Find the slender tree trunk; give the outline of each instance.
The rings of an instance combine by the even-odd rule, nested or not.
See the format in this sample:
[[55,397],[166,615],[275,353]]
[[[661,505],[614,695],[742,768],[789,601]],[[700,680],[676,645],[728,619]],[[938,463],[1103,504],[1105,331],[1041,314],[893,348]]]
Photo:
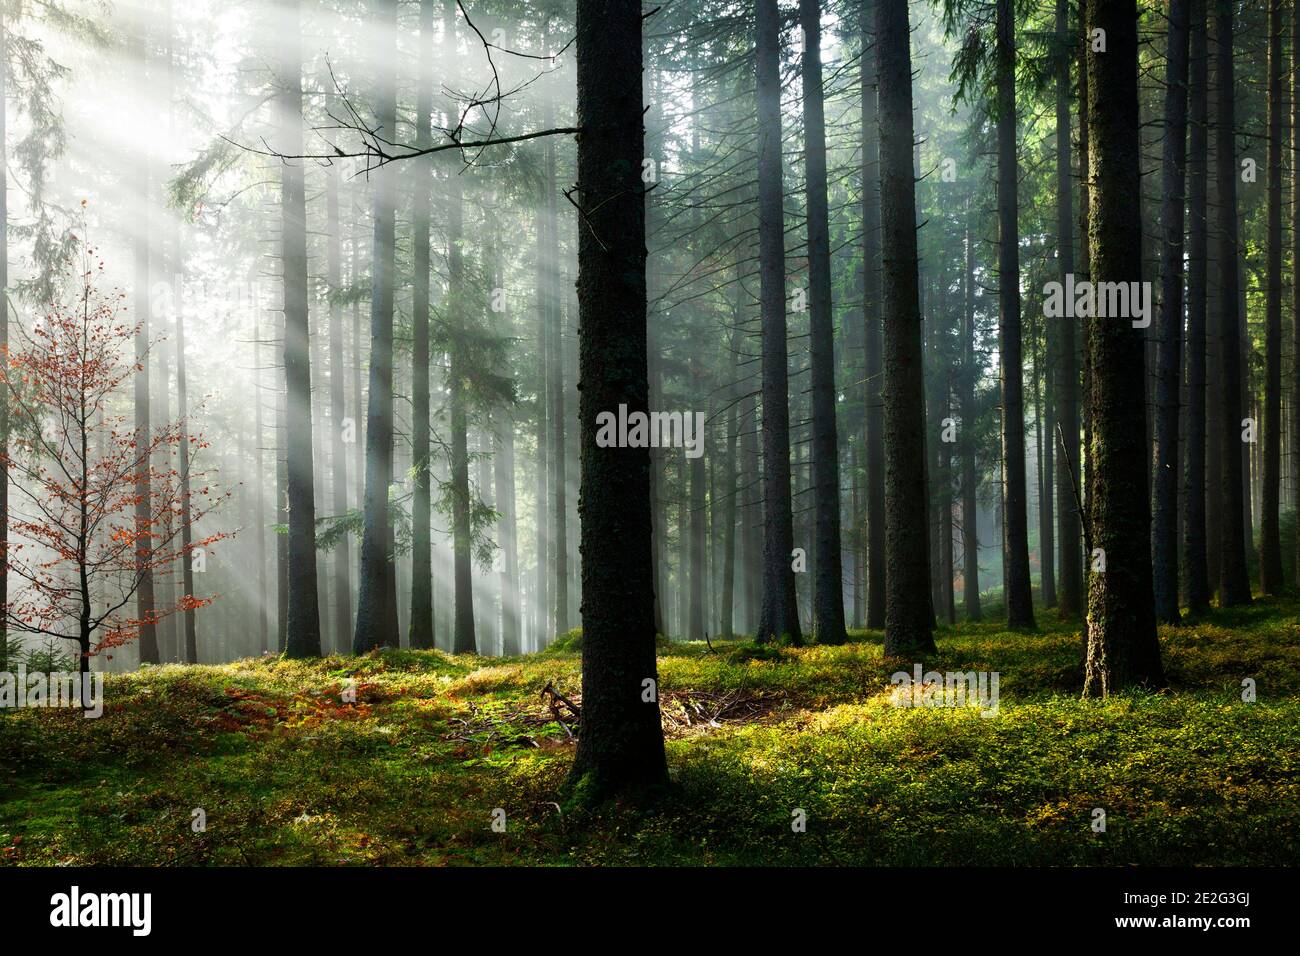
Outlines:
[[577,122],[584,132],[578,145],[579,251],[581,485],[580,494],[583,605],[582,722],[571,778],[580,794],[590,797],[665,785],[667,775],[657,693],[648,449],[600,448],[596,441],[596,416],[625,404],[631,413],[648,411],[644,206],[640,169],[644,152],[641,84],[627,79],[641,75],[642,10],[638,0],[577,0]]
[[1223,607],[1251,602],[1246,555],[1247,525],[1244,512],[1245,493],[1241,442],[1242,403],[1241,329],[1239,289],[1240,284],[1235,151],[1234,7],[1227,2],[1216,6],[1217,72],[1216,149],[1218,196],[1218,273],[1221,278],[1219,301],[1221,337],[1222,428],[1221,432],[1222,486],[1222,552],[1220,568],[1220,603]]
[[[1293,348],[1291,418],[1291,461],[1292,505],[1300,515],[1300,4],[1292,3],[1291,81],[1291,152],[1292,200],[1291,204]],[[1296,583],[1300,585],[1300,532],[1296,538]]]
[[[1052,537],[1053,515],[1050,454],[1052,429],[1050,406],[1050,395],[1046,395],[1045,380],[1049,379],[1051,369],[1045,369],[1043,351],[1050,351],[1050,346],[1041,349],[1035,336],[1032,350],[1036,457],[1039,510],[1040,589],[1044,606],[1050,608],[1056,606]],[[1048,336],[1046,316],[1043,318],[1044,338]]]
[[[284,325],[283,356],[286,396],[286,435],[288,518],[288,610],[285,652],[291,658],[319,656],[321,651],[315,535],[315,513],[307,286],[306,213],[303,168],[300,162],[287,161],[281,165],[282,263],[283,271]],[[286,156],[302,154],[301,12],[297,0],[288,0],[282,7],[284,34],[280,39],[281,61],[279,74],[282,151]]]
[[1283,26],[1280,0],[1268,0],[1268,95],[1267,110],[1269,135],[1267,153],[1267,284],[1266,307],[1265,384],[1264,390],[1261,507],[1261,547],[1260,560],[1261,590],[1267,594],[1277,594],[1284,588],[1279,531],[1280,458],[1281,446],[1282,234],[1282,156],[1284,131],[1282,81],[1283,67],[1282,44]]
[[1020,294],[1019,289],[1018,166],[1017,120],[1016,115],[1014,14],[1012,0],[997,0],[996,14],[997,44],[995,58],[997,101],[998,170],[1000,368],[1002,404],[1002,444],[1004,475],[1004,561],[1006,568],[1005,588],[1008,626],[1033,628],[1034,622],[1028,548]]
[[[347,452],[345,442],[345,389],[346,373],[343,356],[343,307],[336,299],[342,289],[342,259],[339,208],[339,173],[331,168],[326,177],[327,285],[330,296],[329,311],[329,407],[331,462],[331,508],[336,518],[342,518],[348,510]],[[332,566],[332,598],[336,652],[347,653],[352,625],[351,590],[351,541],[349,535],[343,535],[337,543]]]
[[1183,559],[1184,597],[1191,614],[1202,614],[1209,611],[1211,592],[1207,563],[1206,525],[1207,303],[1207,153],[1208,131],[1206,0],[1191,0],[1189,54],[1189,150],[1186,162],[1188,205],[1187,343],[1186,347],[1187,393]]
[[743,336],[740,300],[743,290],[738,277],[736,285],[736,304],[732,318],[733,323],[730,344],[732,385],[728,391],[727,440],[721,480],[722,534],[722,574],[720,604],[721,616],[719,634],[724,638],[732,638],[735,632],[734,618],[737,545],[738,490],[737,486],[738,424],[739,418],[737,410],[738,394],[743,386],[738,381],[740,374],[740,352],[743,345]]
[[[366,430],[366,468],[363,535],[357,619],[353,644],[354,652],[360,654],[381,646],[399,647],[396,587],[392,531],[387,504],[393,477],[393,306],[395,251],[394,170],[382,169],[372,172],[374,221],[371,306],[371,345]],[[376,121],[382,130],[396,127],[396,0],[374,0],[376,48],[376,63],[383,65],[376,92]]]
[[[552,373],[549,377],[551,415],[548,423],[551,429],[552,503],[552,539],[554,552],[553,611],[552,631],[557,634],[564,634],[570,628],[569,599],[569,563],[567,527],[567,500],[566,407],[564,380],[563,314],[559,294],[558,236],[556,202],[557,179],[554,139],[547,139],[545,150],[545,220],[548,234],[546,260],[547,272],[545,276],[548,307],[549,354]],[[549,110],[544,124],[551,126]]]
[[779,48],[780,16],[776,0],[755,0],[756,6],[758,153],[760,293],[762,324],[762,420],[765,532],[762,614],[756,639],[760,641],[783,640],[801,644],[802,639],[792,563],[793,541],[790,458],[783,196],[782,179]]
[[865,349],[865,425],[867,597],[867,628],[882,629],[885,624],[885,479],[881,300],[880,249],[880,162],[877,91],[878,52],[874,41],[878,0],[862,0],[861,115],[863,150],[862,167],[864,327]]
[[[1150,506],[1147,494],[1148,454],[1144,404],[1133,400],[1133,383],[1143,381],[1145,336],[1127,317],[1088,317],[1091,382],[1087,397],[1093,425],[1089,503],[1092,548],[1100,549],[1104,566],[1090,576],[1084,695],[1102,696],[1131,685],[1161,686],[1164,681],[1156,632],[1151,575]],[[1137,10],[1134,0],[1087,0],[1087,28],[1105,31],[1106,51],[1087,51],[1089,111],[1090,255],[1092,277],[1097,283],[1141,281],[1141,221],[1133,215],[1133,198],[1139,194],[1140,178],[1137,72],[1138,58]]]
[[836,416],[834,325],[832,312],[829,219],[827,197],[826,140],[822,85],[820,0],[799,0],[804,39],[802,59],[809,281],[812,430],[812,480],[815,506],[813,626],[819,642],[835,644],[846,642],[841,547],[839,449]]
[[[419,159],[412,161],[413,195],[412,224],[412,456],[415,475],[412,502],[412,586],[408,642],[413,649],[434,647],[431,516],[430,409],[430,238],[431,172],[428,164]],[[420,7],[420,60],[416,123],[416,148],[426,148],[432,143],[434,0],[422,0]]]
[[885,657],[934,652],[933,611],[929,597],[929,554],[925,452],[925,400],[918,278],[914,177],[912,165],[913,135],[912,74],[907,0],[878,0],[876,30],[878,74],[881,222],[882,227],[884,415],[886,562]]
[[269,621],[269,581],[271,576],[267,564],[267,546],[268,518],[265,497],[266,479],[264,457],[264,445],[265,435],[263,415],[264,404],[263,391],[262,327],[259,306],[254,302],[254,324],[253,329],[254,357],[255,409],[254,468],[256,493],[257,565],[260,581],[259,628],[258,653],[272,651]]
[[[452,515],[454,602],[453,653],[477,653],[472,575],[471,500],[469,477],[467,378],[469,374],[467,355],[467,329],[464,315],[469,308],[463,249],[463,187],[461,178],[453,171],[446,182],[448,287],[447,308],[453,339],[450,351],[449,385],[450,429],[451,435],[450,468]],[[444,34],[449,60],[454,57],[456,26],[456,1],[449,0],[444,13]]]
[[[5,109],[0,107],[0,354],[8,354],[9,340],[8,257],[9,252],[7,207],[7,118]],[[9,489],[8,468],[7,463],[0,463],[0,608],[7,612],[9,599],[8,578],[9,510]],[[10,412],[8,388],[0,388],[0,450],[7,456],[9,447]],[[0,614],[0,671],[7,671],[9,638],[6,614]],[[0,67],[8,62],[8,42],[5,18],[5,8],[0,8]],[[0,68],[0,104],[7,103],[7,71]]]
[[496,450],[494,461],[497,510],[499,514],[498,531],[502,557],[500,587],[502,606],[502,653],[505,657],[521,654],[520,630],[515,477],[514,426],[508,410],[499,410],[496,420]]
[[[150,402],[151,398],[149,369],[150,327],[150,257],[151,249],[149,216],[151,167],[149,143],[141,145],[137,174],[135,214],[137,218],[134,246],[135,320],[138,327],[135,342],[137,372],[134,377],[134,423],[139,442],[147,444],[152,433]],[[151,568],[153,548],[150,529],[151,478],[149,458],[144,455],[134,477],[136,502],[135,519],[139,542],[137,553],[139,584],[136,594],[136,617],[141,623],[138,641],[140,662],[156,664],[161,662],[155,619],[155,599],[154,576]],[[148,27],[143,21],[132,36],[131,43],[141,82],[145,81],[148,63],[147,36]]]
[[979,591],[979,558],[977,506],[979,475],[976,463],[976,434],[975,385],[980,373],[975,361],[974,260],[974,243],[971,228],[971,205],[968,199],[965,234],[965,268],[963,276],[963,348],[960,409],[961,419],[963,575],[963,601],[967,620],[977,621],[982,619]]
[[[1074,476],[1078,476],[1079,422],[1079,380],[1075,331],[1076,319],[1062,318],[1057,329],[1057,359],[1055,367],[1054,412],[1057,434],[1047,436],[1047,442],[1060,450],[1062,457],[1055,470],[1059,555],[1057,598],[1061,618],[1076,618],[1082,611],[1081,520],[1075,500]],[[1074,272],[1074,229],[1072,197],[1070,95],[1070,58],[1063,55],[1057,65],[1055,106],[1056,110],[1057,240],[1058,280],[1064,283],[1066,277]],[[1064,46],[1071,42],[1068,0],[1056,0],[1055,31]]]
[[1155,613],[1159,621],[1176,624],[1180,621],[1178,578],[1178,516],[1180,383],[1182,351],[1185,179],[1190,0],[1171,0],[1168,10],[1169,23],[1166,50],[1161,222],[1163,231],[1161,254],[1162,295],[1157,334],[1156,395],[1153,551],[1153,582]]
[[[187,368],[185,352],[185,330],[184,311],[178,304],[176,315],[176,354],[180,459],[179,470],[181,514],[181,558],[183,597],[188,599],[194,595],[194,556],[191,552],[193,544],[191,493],[191,468]],[[185,663],[198,664],[197,623],[196,610],[186,602],[182,613]]]

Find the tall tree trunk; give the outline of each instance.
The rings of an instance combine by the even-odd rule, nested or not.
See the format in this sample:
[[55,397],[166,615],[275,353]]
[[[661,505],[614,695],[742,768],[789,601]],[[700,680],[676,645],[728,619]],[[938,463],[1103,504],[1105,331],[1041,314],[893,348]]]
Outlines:
[[961,421],[963,574],[963,601],[967,620],[978,621],[982,616],[979,593],[979,559],[977,501],[979,474],[976,463],[975,386],[979,373],[975,358],[974,261],[974,243],[971,228],[971,204],[968,198],[964,241],[965,253],[965,267],[963,275],[963,346],[960,407]]
[[1242,393],[1240,285],[1235,146],[1234,5],[1224,2],[1216,6],[1217,66],[1216,150],[1218,197],[1218,273],[1221,278],[1219,299],[1221,338],[1222,429],[1220,450],[1222,462],[1222,552],[1220,568],[1220,606],[1231,606],[1251,602],[1246,553],[1245,497],[1242,452]]
[[[471,521],[471,497],[469,475],[467,384],[469,376],[465,314],[468,309],[468,289],[466,283],[463,247],[463,186],[461,178],[453,170],[446,181],[448,281],[447,310],[452,339],[449,360],[450,473],[452,505],[454,608],[453,653],[477,653],[473,604]],[[456,54],[456,0],[448,0],[444,14],[444,39],[447,63],[455,62]]]
[[[1292,199],[1291,203],[1293,350],[1291,420],[1291,455],[1292,505],[1300,515],[1300,4],[1292,3],[1291,82],[1291,151]],[[1296,582],[1300,585],[1300,532],[1296,537]]]
[[1188,204],[1187,342],[1186,346],[1187,388],[1184,525],[1183,554],[1184,598],[1192,614],[1209,612],[1211,591],[1207,562],[1206,494],[1207,363],[1207,241],[1208,231],[1207,182],[1208,104],[1207,87],[1208,57],[1206,19],[1206,0],[1191,0],[1189,52],[1189,150],[1186,164]]
[[[7,207],[7,118],[5,109],[0,108],[0,354],[8,354],[9,340],[8,257],[9,252]],[[9,484],[7,465],[0,465],[0,608],[8,609]],[[10,411],[8,388],[0,388],[0,451],[7,455],[9,448]],[[8,656],[9,636],[5,616],[0,614],[0,671],[8,671]],[[8,43],[4,8],[0,8],[0,67],[8,62]],[[7,71],[0,68],[0,104],[7,103]]]
[[[1079,390],[1075,319],[1063,317],[1057,329],[1057,352],[1055,368],[1054,413],[1057,434],[1047,436],[1047,442],[1060,450],[1062,457],[1055,469],[1059,563],[1057,570],[1057,600],[1060,617],[1073,618],[1080,614],[1083,606],[1081,560],[1081,518],[1075,500],[1074,476],[1078,476],[1079,424],[1078,398]],[[1063,54],[1056,67],[1056,172],[1058,280],[1064,283],[1066,277],[1074,272],[1074,229],[1072,197],[1070,96],[1070,57]],[[1056,0],[1055,31],[1065,49],[1070,49],[1069,0]]]
[[793,542],[790,460],[788,378],[788,347],[786,321],[784,227],[782,178],[779,52],[780,16],[776,0],[756,0],[756,98],[757,102],[760,275],[760,302],[762,321],[762,421],[765,534],[764,547],[764,587],[757,641],[785,640],[802,643],[792,562]]
[[861,115],[863,150],[862,166],[864,327],[865,349],[865,437],[866,499],[865,522],[867,574],[866,624],[868,628],[881,629],[885,626],[885,482],[881,300],[880,251],[880,165],[877,89],[878,53],[875,42],[875,30],[878,0],[862,0]]
[[876,41],[879,83],[879,158],[882,236],[885,495],[886,551],[885,657],[934,652],[933,611],[929,597],[929,554],[925,452],[925,401],[918,279],[914,175],[912,166],[913,132],[912,77],[907,0],[877,0]]
[[[284,307],[283,357],[286,395],[286,433],[289,567],[288,608],[285,654],[292,658],[319,656],[321,651],[315,535],[315,513],[307,286],[306,213],[303,168],[300,162],[286,161],[281,167],[282,258]],[[300,8],[297,0],[287,0],[282,8],[284,33],[280,41],[281,60],[279,74],[282,153],[291,156],[303,153]]]
[[1178,576],[1178,519],[1180,379],[1182,356],[1184,224],[1188,65],[1189,47],[1189,0],[1169,0],[1166,52],[1161,222],[1163,231],[1161,250],[1162,293],[1157,337],[1155,442],[1156,452],[1153,486],[1153,583],[1155,614],[1159,622],[1176,623],[1180,622]]
[[[330,296],[329,313],[329,402],[331,477],[331,508],[336,518],[342,518],[348,510],[348,484],[347,451],[344,439],[346,410],[345,397],[346,372],[343,355],[343,306],[336,300],[342,289],[342,250],[339,208],[339,173],[331,168],[326,177],[327,285]],[[347,653],[352,625],[351,590],[351,540],[349,535],[342,535],[337,544],[332,567],[332,596],[336,652]]]
[[[562,634],[569,630],[569,564],[567,526],[567,491],[566,420],[564,381],[563,315],[560,301],[559,248],[556,203],[557,182],[555,145],[553,138],[547,138],[544,150],[544,220],[547,236],[544,253],[544,299],[547,315],[551,372],[548,378],[551,434],[552,500],[551,520],[554,563],[552,632]],[[551,109],[547,106],[543,122],[547,128],[553,125]]]
[[809,282],[812,429],[812,479],[815,508],[813,626],[819,642],[836,644],[846,642],[841,545],[839,449],[836,415],[834,328],[832,309],[826,142],[822,82],[820,0],[800,0],[800,14],[804,37],[802,63]]
[[641,83],[627,81],[641,74],[642,11],[639,0],[577,0],[577,124],[584,131],[578,144],[580,380],[582,608],[582,728],[570,777],[580,794],[592,796],[665,785],[667,774],[657,692],[648,449],[598,447],[596,417],[626,404],[630,412],[648,412],[644,206],[644,187],[639,178],[644,147]]
[[[141,151],[137,164],[136,203],[137,229],[134,242],[135,321],[138,327],[135,342],[137,372],[134,377],[134,423],[139,442],[148,444],[152,433],[150,400],[150,259],[151,249],[149,216],[151,167],[150,142],[140,143]],[[146,455],[135,472],[134,481],[136,501],[135,521],[139,544],[137,550],[137,570],[139,585],[136,594],[136,617],[141,622],[138,642],[140,663],[156,664],[161,662],[155,618],[155,591],[152,567],[152,541],[150,529],[152,495],[150,465]],[[148,62],[147,41],[148,25],[142,20],[130,39],[141,83],[145,82]]]
[[1006,569],[1005,591],[1008,626],[1033,628],[1034,622],[1028,548],[1021,324],[1019,281],[1018,180],[1014,17],[1012,0],[997,0],[995,53],[998,151],[999,287],[1000,368],[1002,405],[1002,444],[1004,475],[1004,562]]
[[[414,470],[414,484],[412,500],[412,585],[408,642],[412,648],[434,648],[431,513],[430,408],[430,238],[431,171],[427,163],[418,159],[411,163],[413,197],[412,220],[412,459]],[[420,59],[415,126],[417,148],[427,148],[432,142],[434,0],[420,0]]]
[[1282,155],[1284,134],[1282,80],[1283,67],[1282,44],[1283,24],[1280,0],[1268,0],[1268,98],[1267,267],[1265,379],[1263,418],[1260,575],[1262,592],[1276,595],[1283,587],[1279,526],[1281,428],[1282,250]]
[[[1104,567],[1090,575],[1084,694],[1100,697],[1130,685],[1160,686],[1164,681],[1156,632],[1151,575],[1150,506],[1147,494],[1148,454],[1144,403],[1133,400],[1133,383],[1143,381],[1145,335],[1126,317],[1088,317],[1091,382],[1087,397],[1093,425],[1089,498],[1090,546],[1101,550]],[[1137,11],[1134,0],[1087,0],[1087,28],[1104,30],[1106,51],[1089,50],[1086,56],[1089,86],[1090,275],[1096,283],[1141,281],[1141,221],[1133,215],[1133,202],[1140,189],[1139,135],[1137,77],[1138,53]]]
[[[395,251],[394,170],[382,169],[373,172],[373,248],[371,306],[371,346],[366,428],[366,466],[364,517],[357,618],[353,644],[354,653],[361,654],[380,646],[399,647],[395,568],[393,556],[393,537],[388,508],[389,492],[393,477],[393,310]],[[396,122],[396,0],[375,0],[376,64],[383,64],[376,94],[375,119],[381,129],[393,129]]]

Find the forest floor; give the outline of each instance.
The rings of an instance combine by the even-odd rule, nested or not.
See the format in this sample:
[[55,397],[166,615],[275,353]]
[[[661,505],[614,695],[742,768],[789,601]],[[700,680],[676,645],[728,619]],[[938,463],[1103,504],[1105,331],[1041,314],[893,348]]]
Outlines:
[[[0,713],[0,863],[73,865],[803,864],[921,865],[952,864],[1282,864],[1300,857],[1300,602],[1259,600],[1254,606],[1160,633],[1171,690],[1081,701],[1081,637],[1043,610],[1038,633],[1009,633],[997,622],[942,628],[929,670],[997,671],[1001,703],[994,717],[974,709],[891,707],[890,675],[913,663],[882,658],[880,633],[857,631],[847,645],[772,649],[739,642],[662,645],[659,671],[672,789],[653,806],[608,805],[594,812],[566,805],[561,790],[574,753],[569,731],[541,693],[549,683],[580,706],[578,635],[539,655],[507,660],[399,650],[301,663],[269,658],[215,666],[163,666],[109,679],[104,715],[89,721],[73,710],[19,710]],[[1257,701],[1242,702],[1243,678],[1255,680]],[[806,816],[806,832],[795,832],[796,809]],[[1095,830],[1097,807],[1105,812],[1105,832]]]

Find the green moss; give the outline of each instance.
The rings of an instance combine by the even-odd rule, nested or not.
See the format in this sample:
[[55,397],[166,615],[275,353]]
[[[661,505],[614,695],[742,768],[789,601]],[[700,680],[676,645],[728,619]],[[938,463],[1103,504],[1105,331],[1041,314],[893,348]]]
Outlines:
[[[548,682],[573,699],[580,693],[579,635],[571,633],[542,655],[501,660],[404,649],[311,661],[259,659],[215,667],[162,666],[108,680],[105,717],[89,722],[66,710],[0,712],[0,863],[160,865],[589,864],[1275,864],[1300,855],[1300,603],[1262,599],[1253,605],[1160,633],[1171,690],[1083,702],[1078,625],[1043,619],[1041,632],[1009,634],[994,621],[941,630],[936,655],[919,663],[884,660],[876,632],[855,632],[846,645],[780,648],[737,641],[661,645],[659,667],[672,791],[654,802],[594,799],[589,780],[566,786],[574,755],[570,735],[539,693]],[[890,675],[915,663],[934,670],[997,670],[1001,677],[999,714],[985,718],[972,709],[908,709],[889,706]],[[1257,703],[1241,701],[1243,679],[1255,681]],[[1106,810],[1106,833],[1091,829],[1096,808]],[[194,832],[194,811],[202,808],[208,828]],[[505,811],[504,833],[491,827],[497,808]],[[807,820],[805,833],[791,829],[796,810]]]

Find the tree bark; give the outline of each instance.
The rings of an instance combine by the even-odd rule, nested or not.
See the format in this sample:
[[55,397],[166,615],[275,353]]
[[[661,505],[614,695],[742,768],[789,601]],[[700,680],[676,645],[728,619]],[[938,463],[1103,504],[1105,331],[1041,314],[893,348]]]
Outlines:
[[[306,209],[303,168],[300,162],[287,161],[281,165],[282,265],[283,270],[284,326],[283,355],[286,396],[286,438],[288,518],[288,600],[285,654],[291,658],[319,656],[321,651],[315,535],[315,503],[307,287]],[[282,8],[284,33],[280,40],[281,60],[279,74],[282,151],[286,156],[303,153],[300,7],[296,0],[287,0]]]
[[[1131,685],[1161,686],[1164,681],[1156,632],[1151,576],[1150,507],[1147,491],[1148,454],[1144,403],[1133,400],[1133,386],[1144,374],[1144,334],[1126,317],[1088,317],[1090,386],[1087,397],[1093,425],[1089,503],[1092,545],[1105,565],[1090,575],[1085,695],[1102,696]],[[1087,28],[1105,31],[1106,50],[1087,52],[1089,112],[1090,255],[1093,282],[1141,282],[1141,223],[1132,210],[1140,185],[1137,73],[1138,53],[1137,11],[1134,0],[1087,0]]]
[[912,164],[913,126],[910,32],[907,0],[877,0],[877,26],[881,217],[883,244],[883,328],[886,573],[885,657],[934,652],[933,611],[929,598],[929,554],[925,452],[925,400],[919,295],[914,181]]
[[1157,332],[1155,451],[1153,546],[1153,585],[1156,619],[1175,624],[1180,620],[1178,578],[1178,485],[1180,476],[1179,425],[1181,394],[1180,378],[1182,359],[1184,224],[1188,65],[1189,47],[1189,0],[1169,0],[1166,51],[1161,223],[1163,232],[1161,248],[1162,291]]
[[1222,412],[1221,444],[1222,552],[1220,564],[1220,606],[1231,606],[1250,603],[1251,595],[1247,571],[1246,542],[1247,525],[1243,511],[1245,498],[1242,452],[1242,393],[1240,287],[1235,148],[1234,7],[1227,2],[1216,6],[1217,68],[1216,124],[1218,273],[1221,278],[1218,302],[1220,308]]
[[[1057,360],[1055,365],[1054,416],[1057,434],[1047,435],[1048,444],[1059,449],[1063,457],[1055,469],[1059,565],[1057,569],[1057,599],[1061,618],[1074,618],[1082,612],[1081,519],[1075,500],[1074,476],[1078,476],[1079,424],[1079,379],[1075,330],[1076,319],[1063,318],[1057,329]],[[1063,54],[1056,70],[1056,143],[1058,280],[1064,282],[1066,276],[1074,272],[1074,228],[1072,193],[1070,96],[1070,58]],[[1056,0],[1055,30],[1064,48],[1068,49],[1074,35],[1069,30],[1069,5],[1067,0]]]
[[800,16],[804,36],[802,62],[809,287],[812,428],[812,479],[815,507],[813,626],[818,641],[833,644],[846,642],[841,545],[839,453],[836,413],[834,330],[832,306],[825,119],[822,86],[820,0],[800,0]]
[[1028,551],[1021,320],[1019,284],[1018,181],[1014,16],[1012,0],[997,0],[995,69],[996,75],[998,162],[1000,376],[1002,401],[1002,445],[1004,472],[1004,551],[1007,622],[1010,627],[1033,628],[1034,616]]
[[[151,167],[150,147],[147,143],[142,146],[135,187],[137,226],[134,243],[134,279],[135,321],[138,327],[135,342],[137,372],[134,377],[134,423],[139,442],[148,443],[152,432],[150,403],[151,397],[149,368],[150,328],[150,260],[151,248],[149,215]],[[156,626],[154,577],[151,565],[152,548],[150,527],[151,475],[147,457],[142,459],[134,477],[136,502],[135,515],[139,544],[137,552],[140,583],[136,595],[137,619],[141,621],[138,643],[140,663],[158,664],[161,660]],[[140,81],[144,83],[148,62],[147,41],[148,27],[142,22],[131,37],[132,53],[140,74]]]
[[781,142],[779,46],[780,16],[776,0],[756,0],[756,98],[757,102],[760,274],[760,304],[762,320],[762,428],[765,530],[764,549],[764,586],[757,641],[785,640],[795,644],[803,642],[792,567],[793,531],[791,493],[784,231]]
[[595,417],[625,404],[630,412],[648,412],[644,187],[639,177],[644,146],[642,89],[637,79],[642,69],[642,15],[639,0],[577,0],[577,125],[584,131],[578,143],[579,261],[579,373],[581,457],[580,495],[582,570],[582,725],[571,776],[577,794],[591,798],[664,786],[667,774],[657,689],[648,448],[599,448]]
[[[388,508],[389,492],[393,477],[393,310],[395,250],[394,170],[380,169],[371,173],[373,183],[373,247],[371,309],[371,343],[366,426],[364,528],[361,552],[358,609],[353,644],[354,653],[363,654],[378,646],[399,647],[395,569],[393,555],[393,537]],[[381,129],[394,129],[396,121],[396,0],[375,0],[376,63],[383,65],[377,87],[375,117]]]
[[1267,594],[1281,593],[1283,582],[1279,529],[1280,459],[1281,448],[1282,232],[1282,156],[1284,135],[1282,81],[1283,66],[1282,47],[1283,24],[1280,0],[1268,0],[1268,72],[1267,105],[1268,133],[1267,162],[1267,262],[1265,381],[1263,415],[1262,482],[1260,508],[1261,531],[1260,572],[1261,590]]
[[863,147],[862,169],[864,326],[866,379],[865,408],[866,509],[865,516],[867,575],[866,623],[868,628],[881,629],[885,626],[885,481],[881,305],[880,246],[880,163],[877,78],[878,60],[875,33],[878,0],[862,0],[861,116]]
[[971,621],[982,620],[979,591],[979,558],[977,504],[979,474],[976,462],[975,385],[980,373],[975,361],[974,260],[974,243],[971,228],[971,205],[968,199],[965,234],[965,268],[963,276],[963,347],[960,408],[962,426],[961,433],[963,570],[963,601],[966,618]]
[[1189,148],[1186,165],[1187,183],[1187,341],[1186,345],[1187,393],[1183,559],[1184,597],[1190,613],[1201,614],[1209,612],[1211,591],[1207,562],[1206,498],[1207,364],[1207,243],[1208,101],[1207,90],[1208,56],[1206,22],[1206,0],[1191,0],[1189,52]]
[[[430,436],[431,424],[430,347],[431,171],[425,160],[417,159],[411,162],[412,192],[412,462],[414,473],[412,504],[412,585],[408,641],[411,648],[434,648],[434,615],[431,517],[432,505]],[[420,51],[419,76],[414,138],[418,149],[432,145],[434,0],[421,0],[419,14]]]

